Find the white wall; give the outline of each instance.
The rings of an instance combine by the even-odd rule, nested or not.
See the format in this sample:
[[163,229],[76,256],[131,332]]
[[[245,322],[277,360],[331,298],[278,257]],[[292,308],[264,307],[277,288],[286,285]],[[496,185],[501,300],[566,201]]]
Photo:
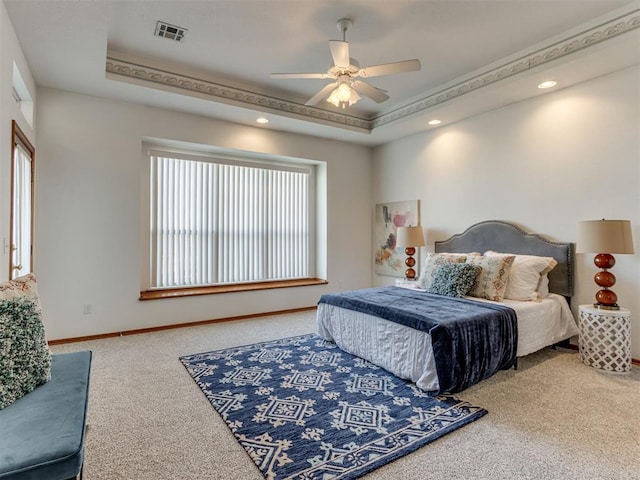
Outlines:
[[[35,86],[3,4],[0,4],[0,147],[0,239],[9,237],[11,119],[15,119],[36,147],[36,221],[35,265],[49,339],[57,339],[314,305],[323,292],[370,286],[392,283],[392,278],[372,275],[371,220],[375,203],[414,199],[421,200],[421,223],[426,229],[428,246],[481,220],[498,219],[516,222],[526,229],[560,241],[575,241],[578,220],[621,217],[633,221],[636,256],[617,255],[616,273],[619,302],[632,311],[633,356],[640,359],[640,73],[637,67],[391,143],[375,150],[373,168],[368,148],[259,128],[253,128],[195,116],[48,89],[39,89],[36,106],[37,139],[34,130],[27,124],[11,94],[13,61],[18,65],[35,101]],[[142,137],[156,137],[324,161],[328,164],[327,248],[329,285],[142,302],[138,301],[140,270],[140,149]],[[572,306],[592,302],[594,293],[592,255],[578,254],[577,259],[577,287]],[[9,255],[0,248],[0,281],[8,277]],[[92,304],[93,314],[82,314],[84,304]]]
[[[49,339],[66,338],[303,307],[314,306],[322,293],[344,289],[368,287],[371,283],[371,149],[338,142],[244,126],[181,113],[43,88],[38,90],[36,114],[38,125],[36,148],[38,162],[35,258],[39,290],[45,314],[45,325]],[[327,162],[327,268],[329,285],[268,290],[139,302],[140,257],[141,145],[143,137],[153,137]],[[82,314],[85,303],[93,306],[93,314]]]
[[18,103],[14,100],[12,92],[13,82],[13,67],[15,62],[20,72],[33,100],[36,100],[36,89],[30,72],[4,4],[0,2],[0,281],[5,281],[9,278],[10,262],[9,249],[3,247],[9,243],[10,233],[11,184],[11,141],[12,123],[14,119],[32,144],[35,144],[34,130],[25,119],[21,111]]
[[[575,242],[578,221],[604,218],[632,220],[636,255],[617,255],[614,271],[617,278],[616,291],[620,305],[632,310],[632,348],[635,359],[640,357],[640,69],[635,67],[572,87],[553,92],[444,127],[393,142],[378,148],[374,153],[373,189],[374,203],[419,199],[421,203],[421,222],[427,234],[427,248],[433,248],[433,241],[445,239],[479,221],[494,219],[515,222],[526,230],[542,234],[553,240]],[[593,255],[577,254],[577,289],[571,305],[575,313],[579,304],[592,303],[597,290],[592,278],[596,270],[592,263]],[[389,284],[393,278],[374,275],[374,285]]]

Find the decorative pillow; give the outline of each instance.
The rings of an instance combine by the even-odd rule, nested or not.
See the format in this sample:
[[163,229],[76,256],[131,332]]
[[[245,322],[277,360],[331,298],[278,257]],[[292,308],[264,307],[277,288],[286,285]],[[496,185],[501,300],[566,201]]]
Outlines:
[[540,284],[538,288],[538,292],[541,299],[545,298],[550,293],[549,288],[549,279],[547,275],[543,275],[541,278]]
[[467,254],[436,253],[427,253],[420,276],[418,280],[418,286],[423,289],[429,289],[433,281],[435,270],[439,265],[450,263],[464,263],[467,257]]
[[41,317],[42,311],[38,300],[35,276],[31,274],[0,285],[0,409],[4,408],[44,383],[51,379],[51,354],[46,339]]
[[41,311],[41,307],[38,294],[36,278],[33,272],[3,283],[0,283],[0,300],[12,298],[26,298],[32,301],[36,304],[38,310]]
[[[557,262],[554,258],[530,255],[515,254],[515,260],[511,268],[504,298],[508,299],[524,301],[539,301],[543,296],[540,291],[542,278],[556,266]],[[486,251],[485,256],[508,255],[514,255],[514,254],[499,253],[492,251]]]
[[507,285],[510,270],[515,258],[515,255],[504,255],[486,256],[469,256],[465,262],[482,267],[473,286],[468,295],[476,297],[499,302],[503,301]]
[[467,263],[446,263],[436,267],[434,272],[433,281],[426,292],[431,293],[455,297],[463,297],[468,293],[481,270],[481,267]]

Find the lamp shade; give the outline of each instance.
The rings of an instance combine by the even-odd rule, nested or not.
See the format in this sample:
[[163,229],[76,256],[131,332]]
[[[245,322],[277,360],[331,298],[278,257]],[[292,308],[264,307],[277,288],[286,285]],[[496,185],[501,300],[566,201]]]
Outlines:
[[396,247],[420,247],[425,245],[425,241],[422,227],[418,226],[410,226],[408,227],[398,227],[397,230]]
[[579,253],[600,253],[633,254],[634,252],[631,224],[629,220],[603,220],[583,221],[578,223],[578,231],[576,251]]

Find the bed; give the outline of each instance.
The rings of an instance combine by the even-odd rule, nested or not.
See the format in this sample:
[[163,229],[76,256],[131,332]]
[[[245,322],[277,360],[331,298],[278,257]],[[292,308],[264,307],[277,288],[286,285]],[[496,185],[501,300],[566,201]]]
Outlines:
[[[540,271],[540,279],[532,298],[522,298],[515,294],[507,295],[508,280],[502,295],[519,298],[464,296],[460,298],[432,293],[440,288],[433,283],[424,291],[391,286],[322,295],[317,312],[318,334],[326,340],[335,342],[341,349],[382,367],[401,378],[413,381],[421,389],[433,395],[458,392],[504,369],[514,367],[518,358],[568,339],[578,333],[569,305],[573,290],[574,244],[549,241],[538,234],[531,234],[510,223],[492,220],[479,223],[444,241],[435,242],[434,252],[426,258],[455,257],[457,263],[482,264],[489,261],[511,262],[514,293],[522,270],[523,260],[545,258],[552,262],[550,270]],[[426,261],[420,277],[436,274],[440,279],[443,270],[466,269],[471,267],[438,267],[429,273]],[[476,275],[475,288],[481,283]],[[465,261],[457,262],[462,255]],[[512,266],[518,261],[518,269]]]

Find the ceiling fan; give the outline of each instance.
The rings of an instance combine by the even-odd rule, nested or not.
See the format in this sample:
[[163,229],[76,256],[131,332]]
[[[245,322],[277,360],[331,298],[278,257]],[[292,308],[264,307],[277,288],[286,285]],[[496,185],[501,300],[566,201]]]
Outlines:
[[417,71],[421,69],[421,63],[416,59],[365,67],[361,68],[358,62],[349,56],[349,45],[346,41],[346,33],[353,23],[351,19],[343,18],[337,21],[337,28],[343,35],[343,41],[329,40],[329,46],[333,63],[326,73],[272,73],[270,78],[279,78],[296,79],[300,78],[311,79],[334,79],[335,81],[327,85],[304,104],[312,107],[328,96],[327,101],[338,107],[345,108],[347,104],[351,106],[361,99],[360,95],[367,97],[378,103],[386,101],[389,97],[384,90],[377,88],[362,80],[355,79],[359,77],[368,78],[404,72]]

